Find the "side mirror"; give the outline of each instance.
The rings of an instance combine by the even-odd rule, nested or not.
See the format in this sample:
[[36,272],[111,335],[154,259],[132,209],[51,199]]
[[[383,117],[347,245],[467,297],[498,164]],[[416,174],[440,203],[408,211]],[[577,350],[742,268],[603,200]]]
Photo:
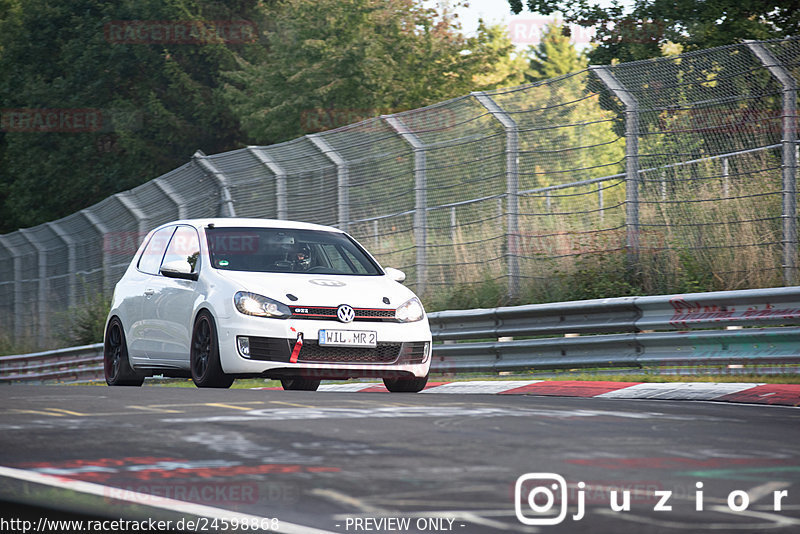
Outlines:
[[161,266],[160,271],[161,274],[166,277],[180,279],[192,280],[196,281],[200,273],[192,272],[192,268],[188,261],[182,260],[175,260],[166,263]]
[[385,269],[386,275],[391,279],[399,283],[404,282],[406,278],[406,274],[404,272],[394,268],[389,267]]

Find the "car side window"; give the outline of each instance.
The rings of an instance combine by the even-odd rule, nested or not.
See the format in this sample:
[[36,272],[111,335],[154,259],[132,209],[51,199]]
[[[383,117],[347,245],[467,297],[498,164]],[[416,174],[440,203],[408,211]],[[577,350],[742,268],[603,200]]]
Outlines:
[[364,274],[368,272],[367,271],[359,259],[354,256],[350,251],[344,249],[344,254],[350,261],[349,263],[353,266],[355,271],[360,274]]
[[343,247],[336,245],[327,245],[322,245],[325,251],[327,257],[333,268],[342,273],[348,273],[365,274],[367,271],[358,259],[351,253]]
[[156,275],[157,274],[168,243],[176,227],[170,226],[159,230],[152,235],[139,260],[138,269],[144,273]]
[[190,263],[192,273],[198,272],[199,268],[198,262],[200,251],[199,238],[195,229],[187,226],[179,226],[172,237],[163,260],[162,265],[172,261],[181,260]]
[[341,272],[350,272],[349,266],[340,253],[339,249],[334,244],[324,244],[320,246],[324,249],[327,258],[334,270]]

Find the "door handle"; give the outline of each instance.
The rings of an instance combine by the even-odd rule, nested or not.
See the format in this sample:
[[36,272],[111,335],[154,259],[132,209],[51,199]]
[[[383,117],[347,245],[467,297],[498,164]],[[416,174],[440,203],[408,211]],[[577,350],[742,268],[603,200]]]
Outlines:
[[155,291],[152,289],[148,289],[144,291],[144,295],[149,297],[153,295],[154,295]]

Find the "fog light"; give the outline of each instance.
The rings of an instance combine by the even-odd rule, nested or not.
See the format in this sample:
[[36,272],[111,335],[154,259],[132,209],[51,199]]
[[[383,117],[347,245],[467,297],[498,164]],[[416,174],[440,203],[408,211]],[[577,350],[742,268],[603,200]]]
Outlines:
[[424,351],[425,357],[424,355],[423,364],[427,361],[431,354],[431,344],[427,342],[426,341]]
[[249,359],[250,353],[249,337],[237,337],[238,349],[240,354],[245,357]]

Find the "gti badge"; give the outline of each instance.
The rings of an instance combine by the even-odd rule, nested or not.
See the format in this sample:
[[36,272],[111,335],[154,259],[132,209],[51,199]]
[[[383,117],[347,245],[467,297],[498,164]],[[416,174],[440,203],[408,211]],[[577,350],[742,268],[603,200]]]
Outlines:
[[355,311],[351,306],[347,305],[340,305],[337,310],[337,316],[340,321],[344,323],[349,323],[353,321],[355,317]]

